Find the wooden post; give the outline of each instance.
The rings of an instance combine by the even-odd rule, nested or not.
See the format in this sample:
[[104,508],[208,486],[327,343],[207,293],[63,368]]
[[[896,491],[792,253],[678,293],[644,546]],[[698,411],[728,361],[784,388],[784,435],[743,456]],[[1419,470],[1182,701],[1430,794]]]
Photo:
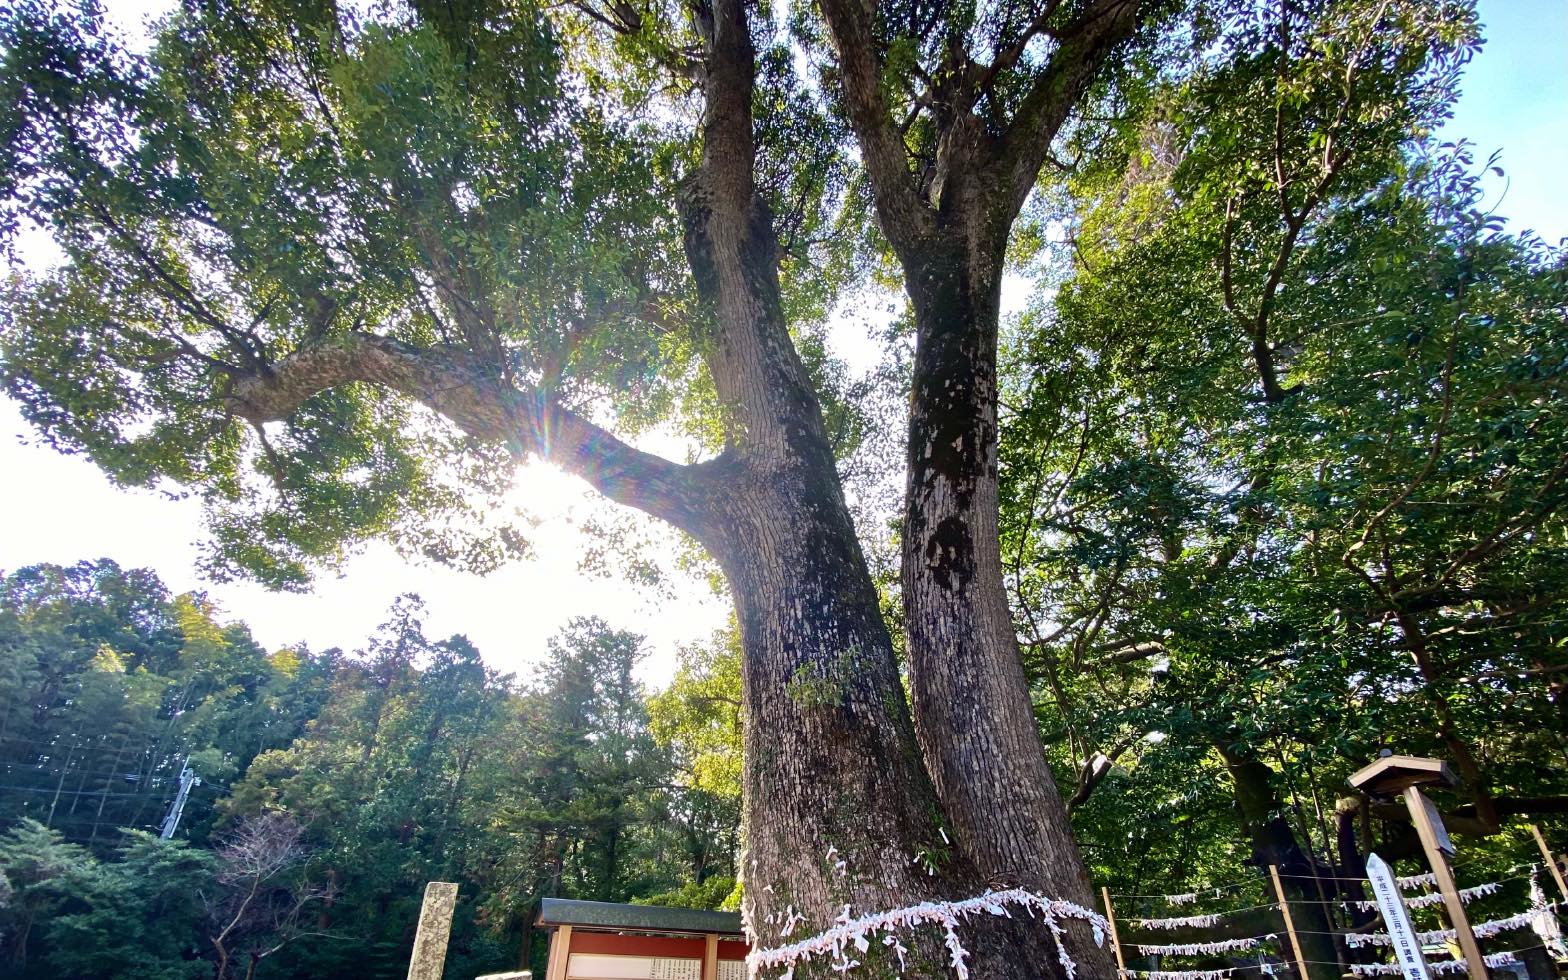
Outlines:
[[451,926],[458,890],[458,883],[432,881],[427,884],[407,976],[409,980],[442,980]]
[[551,939],[546,975],[546,980],[565,980],[569,964],[572,929],[571,925],[562,925],[557,928]]
[[1568,884],[1565,880],[1557,859],[1553,854],[1538,827],[1532,823],[1530,827],[1532,834],[1555,881],[1565,899],[1568,900]]
[[718,938],[716,934],[708,934],[705,938],[705,947],[702,968],[702,980],[718,980]]
[[1298,974],[1302,980],[1309,980],[1310,976],[1307,965],[1293,922],[1292,916],[1277,866],[1270,865],[1271,878],[1296,963]]
[[1118,976],[1126,973],[1126,968],[1123,951],[1120,942],[1114,912],[1108,887],[1102,887],[1102,895],[1106,916],[1118,969]]
[[1418,786],[1409,786],[1404,791],[1405,800],[1440,891],[1461,951],[1467,963],[1467,972],[1471,980],[1489,980],[1484,958],[1470,924],[1453,877],[1446,848],[1447,836],[1436,810]]

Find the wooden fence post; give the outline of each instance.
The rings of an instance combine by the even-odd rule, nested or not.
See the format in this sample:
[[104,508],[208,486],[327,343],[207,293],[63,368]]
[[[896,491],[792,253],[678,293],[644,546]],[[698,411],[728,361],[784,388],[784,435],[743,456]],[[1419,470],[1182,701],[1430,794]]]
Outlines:
[[1108,887],[1102,887],[1102,896],[1111,939],[1118,968],[1118,976],[1126,974],[1126,969],[1124,956],[1119,938],[1114,912]]
[[1549,870],[1565,900],[1568,900],[1568,884],[1565,880],[1557,859],[1551,851],[1538,826],[1531,824],[1530,829],[1547,865]]
[[1452,850],[1438,812],[1418,786],[1413,785],[1404,789],[1404,798],[1431,868],[1459,946],[1467,965],[1467,972],[1471,980],[1488,980],[1489,976],[1480,947],[1472,929],[1449,864],[1448,855]]
[[442,980],[451,926],[458,890],[458,883],[432,881],[427,884],[407,976],[409,980]]
[[1294,927],[1292,916],[1277,866],[1270,865],[1271,878],[1296,963],[1298,974],[1302,980],[1310,980],[1310,976],[1300,942]]

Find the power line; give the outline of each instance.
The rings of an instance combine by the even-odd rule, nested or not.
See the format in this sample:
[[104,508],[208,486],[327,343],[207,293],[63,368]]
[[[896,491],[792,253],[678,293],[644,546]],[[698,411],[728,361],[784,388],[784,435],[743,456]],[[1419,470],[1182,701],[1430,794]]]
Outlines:
[[[76,825],[97,824],[106,829],[123,829],[154,830],[156,825],[151,823],[129,824],[120,823],[107,818],[101,820],[91,815],[77,815],[67,814],[55,816],[52,822],[45,823],[48,827],[55,828],[63,824]],[[25,812],[17,815],[22,818],[33,816]]]
[[[49,741],[29,738],[21,735],[0,734],[0,741],[7,741],[55,747],[62,746],[62,740],[76,737],[68,733],[62,733],[54,739]],[[95,742],[106,743],[112,739],[124,739],[123,735],[108,734],[104,735],[89,736],[86,741],[79,741],[74,744],[76,748],[86,747]],[[156,736],[146,740],[145,743],[135,743],[150,745],[154,744],[159,740]]]
[[[138,769],[128,769],[124,766],[115,769],[101,770],[90,770],[75,767],[65,768],[49,768],[43,763],[30,764],[24,763],[0,763],[0,768],[18,772],[42,772],[57,773],[64,772],[77,776],[85,776],[89,778],[101,778],[119,776],[133,777],[137,780],[142,779]],[[149,778],[164,778],[159,776],[153,776]]]
[[122,797],[142,797],[149,794],[135,792],[116,792],[96,790],[76,790],[61,788],[57,789],[52,787],[30,787],[10,785],[0,785],[0,791],[28,792],[54,795],[57,791],[61,796]]

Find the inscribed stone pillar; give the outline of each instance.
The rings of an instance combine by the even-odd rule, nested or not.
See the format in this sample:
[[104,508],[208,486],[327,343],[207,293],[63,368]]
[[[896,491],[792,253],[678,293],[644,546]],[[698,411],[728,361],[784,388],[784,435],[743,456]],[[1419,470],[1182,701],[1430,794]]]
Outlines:
[[444,964],[458,889],[457,883],[432,881],[427,884],[408,973],[407,980],[443,980]]

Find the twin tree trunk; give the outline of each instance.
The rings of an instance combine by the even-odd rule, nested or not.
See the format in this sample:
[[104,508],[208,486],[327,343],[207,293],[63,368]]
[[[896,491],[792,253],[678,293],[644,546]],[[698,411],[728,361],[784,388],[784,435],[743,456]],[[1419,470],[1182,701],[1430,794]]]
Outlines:
[[[995,886],[1019,885],[1090,908],[1097,907],[1090,880],[1070,830],[1068,813],[1046,761],[1004,584],[999,535],[997,352],[1002,248],[955,248],[909,261],[906,278],[917,326],[901,576],[908,639],[910,685],[922,748],[939,796],[967,854]],[[1094,976],[1111,971],[1109,952],[1094,945],[1087,930],[1071,933],[1070,952]]]
[[[844,498],[815,391],[789,337],[779,300],[778,251],[772,220],[755,187],[751,106],[754,54],[741,0],[719,0],[714,8],[700,166],[683,187],[679,201],[688,259],[714,326],[706,356],[720,398],[731,409],[735,430],[688,528],[720,561],[734,593],[742,639],[745,718],[745,909],[760,949],[783,945],[828,928],[846,904],[856,916],[1018,884],[1092,908],[1093,900],[1037,735],[1002,582],[997,533],[995,374],[996,281],[965,282],[962,265],[931,269],[929,294],[914,295],[922,325],[914,411],[905,588],[910,617],[911,681],[918,726],[911,720],[892,645]],[[960,927],[974,977],[1059,978],[1063,972],[1049,929],[1021,913],[1015,918],[976,916]],[[952,973],[937,928],[902,938],[912,951],[905,976],[936,978]],[[1108,956],[1092,948],[1087,927],[1066,924],[1081,977],[1110,977]],[[867,976],[894,975],[894,955],[879,944],[855,954]],[[831,965],[822,957],[797,966],[797,977],[830,975]]]
[[[1059,800],[1050,801],[1061,818],[1053,841],[1039,820],[1021,824],[1016,800],[1033,799],[1052,787],[1029,712],[996,711],[997,680],[967,648],[981,642],[971,631],[972,614],[930,621],[920,635],[944,635],[954,647],[951,669],[910,671],[918,708],[949,700],[917,740],[891,642],[844,498],[821,416],[804,371],[778,319],[775,343],[744,358],[751,369],[720,383],[758,386],[744,400],[775,400],[775,424],[755,425],[712,505],[713,518],[704,539],[723,567],[735,597],[744,653],[746,909],[761,948],[786,944],[826,928],[845,905],[858,916],[940,898],[968,898],[994,886],[1025,885],[1093,908]],[[1059,978],[1056,944],[1038,923],[981,916],[962,927],[974,977]],[[703,239],[687,209],[692,254],[734,264],[771,294],[767,215],[758,204],[754,211],[754,247],[720,258]],[[937,931],[903,939],[913,951],[906,977],[951,976]],[[891,953],[875,945],[859,967],[868,976],[892,975]],[[1107,976],[1081,948],[1073,949],[1085,977]],[[1066,855],[1059,878],[1046,879],[1035,870]],[[796,976],[827,975],[828,963],[797,968]],[[1004,600],[1000,605],[1000,638],[1012,641]],[[1014,650],[1015,677],[1006,679],[1022,690],[1023,676]],[[968,549],[954,545],[954,561],[971,562]],[[1062,879],[1083,883],[1070,894],[1056,887]],[[943,767],[934,785],[924,760]],[[1015,794],[1010,805],[995,804],[1003,794]],[[770,321],[765,302],[756,311]]]

